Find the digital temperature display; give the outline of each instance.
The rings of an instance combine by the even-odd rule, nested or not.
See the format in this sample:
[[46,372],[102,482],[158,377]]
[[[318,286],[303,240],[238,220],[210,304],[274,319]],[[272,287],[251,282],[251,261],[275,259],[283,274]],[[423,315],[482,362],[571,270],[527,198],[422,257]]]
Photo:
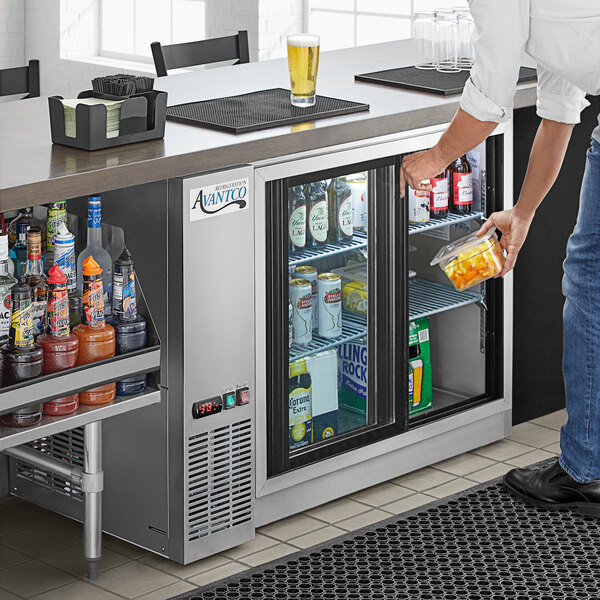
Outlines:
[[223,408],[222,398],[219,395],[210,399],[202,401],[195,403],[192,407],[192,414],[194,419],[198,419],[207,416],[221,412]]

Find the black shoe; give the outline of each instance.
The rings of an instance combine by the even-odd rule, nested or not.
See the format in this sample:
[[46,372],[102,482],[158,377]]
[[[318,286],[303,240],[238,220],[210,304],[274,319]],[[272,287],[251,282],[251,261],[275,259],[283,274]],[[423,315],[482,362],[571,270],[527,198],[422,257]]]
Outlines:
[[532,504],[551,508],[570,507],[576,508],[582,513],[600,516],[600,480],[587,483],[579,483],[563,470],[557,459],[546,466],[511,469],[504,477],[503,482],[508,491],[515,495]]

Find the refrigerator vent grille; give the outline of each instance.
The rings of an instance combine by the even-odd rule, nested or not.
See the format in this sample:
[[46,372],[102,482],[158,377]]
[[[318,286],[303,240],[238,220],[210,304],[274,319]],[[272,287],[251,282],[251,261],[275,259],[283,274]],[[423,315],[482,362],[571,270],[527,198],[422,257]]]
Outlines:
[[251,419],[222,427],[188,438],[188,540],[193,541],[244,523],[252,519],[252,434]]
[[[25,445],[37,451],[75,466],[83,467],[84,447],[84,440],[83,429],[81,427],[33,441]],[[15,461],[15,472],[17,477],[28,481],[33,485],[41,487],[51,492],[63,495],[80,501],[84,499],[81,489],[76,485],[55,474],[23,462]]]

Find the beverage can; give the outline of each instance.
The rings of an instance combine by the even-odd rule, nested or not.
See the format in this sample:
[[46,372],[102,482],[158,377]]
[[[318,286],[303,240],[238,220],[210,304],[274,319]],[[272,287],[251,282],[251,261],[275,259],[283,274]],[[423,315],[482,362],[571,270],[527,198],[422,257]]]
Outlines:
[[314,332],[318,327],[318,313],[317,290],[317,279],[318,275],[317,270],[315,267],[308,265],[300,265],[295,267],[294,277],[298,278],[305,279],[311,283],[312,301],[312,328]]
[[335,273],[323,273],[318,276],[318,307],[319,321],[318,332],[320,336],[327,338],[338,338],[342,333],[342,308],[341,277]]
[[363,172],[348,176],[347,180],[350,186],[352,198],[353,228],[355,230],[362,230],[366,229],[367,197],[368,193],[367,178],[367,174]]
[[67,230],[61,228],[61,232],[57,234],[54,240],[54,253],[55,263],[67,277],[67,286],[68,290],[74,290],[76,286],[75,248],[75,244],[74,235]]
[[48,208],[46,235],[47,233],[46,242],[46,250],[49,252],[54,252],[55,242],[55,238],[58,233],[61,222],[66,225],[67,221],[66,205],[66,201],[52,202]]
[[292,318],[294,333],[294,344],[307,344],[312,341],[312,287],[309,280],[294,278],[289,283],[289,296],[293,311]]
[[414,223],[425,223],[429,221],[430,217],[430,193],[427,191],[419,190],[415,190],[410,187],[408,188],[409,206],[409,222]]

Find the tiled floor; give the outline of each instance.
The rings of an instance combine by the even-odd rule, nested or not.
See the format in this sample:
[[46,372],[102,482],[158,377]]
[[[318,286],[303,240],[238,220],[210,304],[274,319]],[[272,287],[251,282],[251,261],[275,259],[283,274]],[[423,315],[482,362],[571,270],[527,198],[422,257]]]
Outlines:
[[565,410],[516,426],[510,438],[450,459],[283,520],[260,528],[254,540],[215,556],[184,566],[177,564],[105,535],[100,577],[93,583],[86,580],[81,544],[81,525],[14,498],[0,502],[0,600],[32,599],[39,600],[114,600],[119,599],[162,600],[308,547],[465,489],[503,474],[514,466],[523,466],[554,456],[558,453],[559,430],[566,418]]

